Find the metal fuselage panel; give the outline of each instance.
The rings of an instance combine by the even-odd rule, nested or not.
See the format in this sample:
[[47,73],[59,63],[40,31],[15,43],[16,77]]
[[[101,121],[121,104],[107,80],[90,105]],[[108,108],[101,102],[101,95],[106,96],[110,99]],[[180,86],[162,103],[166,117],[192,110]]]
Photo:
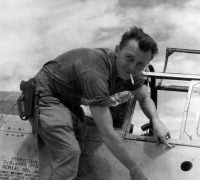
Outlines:
[[[144,170],[150,179],[167,180],[186,180],[190,179],[195,180],[199,180],[200,173],[199,169],[200,165],[200,142],[192,143],[181,140],[171,140],[170,142],[176,146],[170,149],[163,144],[158,145],[154,142],[153,138],[135,136],[133,135],[129,135],[123,139],[124,142],[131,154],[134,158]],[[93,140],[91,141],[87,141],[87,147],[92,160],[93,167],[96,180],[108,179],[109,180],[130,180],[129,172],[126,167],[121,164],[111,153],[102,141],[97,141]],[[98,139],[99,134],[96,131],[96,135],[95,139]]]
[[[13,109],[7,117],[6,116],[12,106],[15,104],[16,98],[19,94],[15,94],[15,93],[0,99],[0,122],[1,126],[0,133],[0,179],[15,180],[38,180],[39,171],[38,173],[39,162],[38,159],[37,136],[32,134],[31,126],[28,121],[22,121],[17,114],[16,108]],[[124,131],[118,129],[116,131],[123,140],[128,149],[137,162],[143,167],[145,172],[151,179],[164,180],[186,180],[190,179],[194,180],[198,180],[200,175],[199,166],[200,168],[200,142],[193,143],[185,141],[169,141],[176,146],[170,150],[163,145],[157,146],[153,139],[142,136],[126,135]],[[86,142],[87,148],[93,164],[94,176],[96,180],[130,180],[129,172],[127,168],[122,165],[111,153],[103,142],[97,127],[88,127],[87,130],[88,136]]]

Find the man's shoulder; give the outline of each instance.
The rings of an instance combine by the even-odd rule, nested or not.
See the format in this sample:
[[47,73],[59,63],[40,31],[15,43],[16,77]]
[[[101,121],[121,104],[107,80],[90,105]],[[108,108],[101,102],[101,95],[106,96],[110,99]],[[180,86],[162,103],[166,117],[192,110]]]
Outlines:
[[86,56],[90,56],[94,58],[95,57],[107,58],[109,55],[113,53],[113,50],[108,48],[80,48],[73,50],[76,51],[78,53],[85,54]]
[[94,48],[93,50],[96,52],[100,54],[109,55],[114,52],[113,49],[105,48]]
[[[110,53],[112,52],[110,49],[106,48],[96,48],[92,49],[88,48],[83,48],[79,49],[80,54],[84,54],[85,55],[81,56],[79,60],[77,61],[76,65],[81,75],[84,71],[84,73],[93,74],[92,76],[96,77],[101,77],[105,79],[108,79],[109,75],[109,70],[113,68],[109,67],[112,66],[112,65],[109,60]],[[95,76],[94,75],[95,73]]]
[[100,59],[98,58],[103,59],[108,59],[109,56],[114,53],[112,49],[104,48],[75,48],[77,49],[73,49],[69,50],[66,52],[60,55],[56,58],[54,59],[58,60],[62,60],[62,59],[66,61],[67,60],[73,59],[74,62],[74,59],[79,59],[84,60],[84,59],[88,61],[88,60],[92,59],[90,60]]

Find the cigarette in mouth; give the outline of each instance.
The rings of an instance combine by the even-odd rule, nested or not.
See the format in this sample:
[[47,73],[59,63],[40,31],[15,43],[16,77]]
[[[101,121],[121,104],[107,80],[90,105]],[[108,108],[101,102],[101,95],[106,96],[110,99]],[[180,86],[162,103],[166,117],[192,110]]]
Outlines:
[[134,82],[132,74],[130,74],[130,76],[132,84],[134,84]]

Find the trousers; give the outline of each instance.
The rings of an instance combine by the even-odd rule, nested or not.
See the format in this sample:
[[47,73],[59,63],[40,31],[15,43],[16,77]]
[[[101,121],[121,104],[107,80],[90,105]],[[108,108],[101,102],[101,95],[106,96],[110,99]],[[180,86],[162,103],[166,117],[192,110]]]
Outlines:
[[[40,97],[39,104],[38,131],[38,139],[39,161],[39,180],[93,180],[92,165],[85,147],[85,134],[86,130],[83,122],[73,113],[58,99],[50,96]],[[79,115],[85,112],[81,109],[79,109]]]

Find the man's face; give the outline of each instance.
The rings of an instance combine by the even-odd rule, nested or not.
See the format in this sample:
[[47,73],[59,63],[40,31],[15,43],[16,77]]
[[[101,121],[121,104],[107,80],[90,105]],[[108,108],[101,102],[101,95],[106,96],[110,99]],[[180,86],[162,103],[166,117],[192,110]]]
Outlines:
[[149,62],[151,58],[152,54],[152,53],[150,50],[146,52],[140,50],[139,46],[137,41],[132,39],[133,40],[129,40],[129,41],[125,47],[121,50],[119,48],[116,52],[116,67],[118,75],[119,76],[123,79],[125,80],[130,79],[130,75],[131,73],[133,77],[139,75]]

